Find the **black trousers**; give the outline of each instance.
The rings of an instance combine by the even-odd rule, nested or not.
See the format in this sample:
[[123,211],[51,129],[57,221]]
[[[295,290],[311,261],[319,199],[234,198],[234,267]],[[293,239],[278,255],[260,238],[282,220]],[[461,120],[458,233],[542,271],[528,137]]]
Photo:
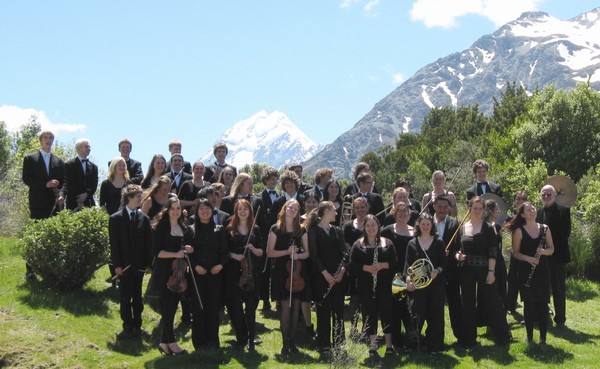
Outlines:
[[507,293],[505,303],[505,307],[506,309],[514,312],[516,308],[519,291],[518,260],[511,255],[509,269],[508,267],[507,282]]
[[195,349],[206,348],[220,348],[219,333],[219,328],[220,322],[219,315],[221,308],[221,298],[222,278],[221,273],[214,275],[209,272],[206,275],[200,276],[196,273],[194,273],[202,302],[203,308],[200,307],[197,297],[192,299],[193,305],[192,340]]
[[445,282],[442,279],[438,280],[434,280],[428,287],[414,291],[413,295],[416,313],[417,313],[420,321],[419,327],[422,323],[427,322],[426,335],[427,339],[428,351],[432,352],[437,351],[442,351],[444,348],[444,308]]
[[510,339],[510,334],[504,309],[495,283],[486,285],[485,281],[487,276],[487,267],[476,267],[465,265],[461,271],[461,285],[464,332],[463,330],[464,344],[468,345],[475,344],[477,337],[477,307],[478,295],[481,296],[479,300],[483,304],[482,308],[485,315],[498,343],[503,344],[508,343]]
[[533,294],[524,299],[524,316],[527,338],[531,340],[533,336],[534,325],[537,320],[540,330],[540,339],[545,340],[548,327],[548,303],[542,299],[535,298]]
[[404,326],[404,331],[408,333],[411,329],[410,313],[408,309],[407,300],[407,291],[402,294],[397,294],[392,296],[392,318],[391,327],[392,339],[394,346],[399,346],[408,345],[409,341],[403,342],[402,335],[402,326]]
[[384,334],[391,333],[392,313],[392,300],[391,283],[382,283],[377,286],[376,293],[376,298],[373,298],[372,291],[361,291],[360,298],[363,320],[366,324],[365,330],[367,335],[371,336],[377,334],[377,323],[380,319],[383,332]]
[[450,321],[453,334],[459,343],[464,342],[463,332],[464,332],[462,304],[460,285],[460,269],[448,269],[446,276],[446,296],[448,307]]
[[556,324],[564,324],[566,320],[566,270],[565,272],[566,263],[556,261],[549,257],[551,288],[555,315],[554,316],[554,320]]
[[[344,280],[340,283],[334,285],[326,298],[322,300],[322,296],[326,293],[327,285],[322,276],[320,276],[320,288],[316,291],[320,292],[320,296],[316,306],[318,343],[318,348],[327,348],[331,347],[332,337],[334,346],[338,347],[344,343],[345,338],[343,314],[345,293],[348,288]],[[332,329],[332,322],[333,324],[333,332]]]
[[225,305],[229,314],[231,323],[235,331],[238,344],[246,344],[248,340],[255,340],[256,311],[259,300],[258,290],[254,289],[249,291],[242,291],[236,286],[228,286],[233,290],[229,292],[231,295],[225,299]]
[[180,298],[181,293],[176,293],[168,289],[165,282],[161,287],[160,298],[160,307],[162,331],[161,336],[161,343],[171,343],[175,342],[174,329],[174,319]]
[[126,271],[120,279],[119,290],[120,316],[123,322],[123,329],[141,328],[142,322],[142,312],[144,308],[142,294],[142,288],[144,273],[135,271]]

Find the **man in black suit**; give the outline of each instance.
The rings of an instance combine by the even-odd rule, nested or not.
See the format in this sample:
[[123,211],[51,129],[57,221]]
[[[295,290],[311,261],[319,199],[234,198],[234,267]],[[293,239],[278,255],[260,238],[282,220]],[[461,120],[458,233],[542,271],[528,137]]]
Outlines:
[[183,169],[184,160],[181,154],[176,153],[171,157],[170,162],[170,171],[166,175],[172,180],[171,192],[178,194],[181,186],[186,180],[192,179],[192,175],[185,172]]
[[303,181],[303,167],[302,165],[298,163],[294,163],[288,167],[288,170],[293,171],[297,175],[300,180],[300,185],[298,188],[297,192],[301,194],[303,194],[308,191],[313,190],[314,187],[310,184],[306,182]]
[[88,139],[82,138],[76,141],[75,148],[77,152],[77,156],[65,163],[65,181],[63,189],[63,195],[66,200],[66,206],[70,211],[79,210],[85,207],[91,207],[95,205],[93,196],[97,189],[98,183],[98,167],[88,159],[91,150],[91,146]]
[[382,197],[379,194],[370,192],[372,188],[373,182],[373,178],[371,174],[367,172],[362,172],[364,173],[359,174],[356,180],[359,187],[359,192],[358,192],[352,196],[353,200],[359,197],[365,197],[369,205],[369,214],[375,215],[378,219],[380,224],[383,225],[384,224],[385,214],[384,212],[385,208]]
[[120,278],[119,289],[120,315],[123,322],[123,331],[117,334],[117,338],[134,337],[141,337],[143,303],[142,296],[142,288],[144,272],[151,266],[152,259],[151,244],[151,228],[149,218],[137,208],[141,205],[142,191],[141,186],[132,184],[126,187],[122,195],[122,201],[127,205],[121,210],[111,215],[109,219],[109,236],[111,255],[111,260],[116,276]]
[[214,183],[217,182],[221,172],[224,168],[228,166],[232,168],[234,175],[234,177],[237,176],[237,170],[235,166],[226,163],[225,159],[228,154],[228,146],[224,143],[217,143],[213,148],[213,154],[216,160],[213,164],[207,166],[204,176],[204,180]]
[[493,193],[497,195],[502,198],[503,197],[503,193],[500,185],[493,183],[487,181],[487,177],[489,170],[489,165],[486,161],[479,159],[474,162],[472,166],[472,170],[476,177],[476,183],[471,187],[467,191],[466,195],[467,201],[476,196],[480,196],[486,193]]
[[[180,154],[181,156],[182,150],[182,145],[180,141],[174,140],[169,143],[168,149],[172,157],[176,154]],[[191,175],[192,173],[192,167],[190,163],[191,162],[183,161],[182,167],[184,172]],[[171,171],[170,163],[167,163],[166,173]]]
[[271,224],[275,224],[277,221],[278,215],[287,201],[293,198],[299,202],[300,208],[300,214],[304,214],[305,210],[304,205],[305,196],[298,191],[301,181],[294,171],[287,171],[280,176],[281,181],[281,185],[283,189],[282,195],[274,201],[269,222]]
[[[265,189],[261,193],[262,202],[265,207],[265,216],[267,220],[268,224],[268,229],[273,224],[271,221],[271,213],[273,204],[279,195],[276,189],[280,176],[279,172],[275,168],[271,167],[266,167],[263,171],[261,175],[261,182],[265,185]],[[268,235],[269,229],[263,231],[264,235]]]
[[545,185],[540,192],[543,208],[537,210],[537,215],[536,222],[548,225],[551,232],[554,246],[554,252],[549,258],[551,285],[555,314],[554,321],[558,327],[563,327],[566,320],[566,288],[565,284],[566,274],[565,269],[567,264],[571,259],[568,240],[571,232],[571,223],[570,208],[559,206],[555,201],[557,193],[554,187],[550,185]]
[[313,189],[316,195],[319,197],[320,201],[323,199],[324,193],[324,189],[327,183],[333,176],[333,170],[330,168],[320,168],[315,172],[314,181],[315,185]]
[[[125,158],[128,173],[131,181],[135,184],[140,184],[144,177],[142,169],[141,162],[135,160],[129,157],[132,149],[132,143],[127,139],[123,139],[118,143],[118,147],[121,157]],[[111,161],[109,161],[108,165],[110,168]]]
[[[445,245],[448,250],[447,257],[447,265],[444,271],[446,283],[446,293],[451,326],[454,335],[459,343],[463,343],[462,332],[463,332],[462,315],[462,304],[460,290],[460,270],[458,263],[454,257],[456,251],[458,251],[460,243],[455,235],[459,225],[458,220],[448,215],[451,204],[449,197],[444,194],[435,197],[433,202],[434,216],[434,222],[437,229],[438,237],[443,240]],[[452,244],[449,244],[452,239]]]
[[[57,213],[64,205],[64,198],[60,195],[60,191],[63,185],[64,179],[64,162],[58,157],[52,154],[51,150],[54,139],[54,134],[49,131],[42,131],[39,136],[39,139],[41,147],[39,151],[26,155],[23,160],[22,179],[25,184],[29,187],[28,197],[30,214],[30,218],[35,219],[45,219]],[[26,279],[36,279],[31,266],[27,264]]]

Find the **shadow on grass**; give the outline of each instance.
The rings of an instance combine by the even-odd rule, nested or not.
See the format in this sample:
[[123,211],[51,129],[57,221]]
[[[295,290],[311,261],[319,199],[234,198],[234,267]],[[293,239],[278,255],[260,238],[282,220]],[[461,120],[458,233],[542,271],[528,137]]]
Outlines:
[[599,295],[597,289],[593,288],[594,284],[588,281],[571,279],[567,281],[566,294],[567,300],[579,302],[583,302],[591,299],[595,299]]
[[544,345],[530,344],[523,353],[529,358],[538,362],[549,364],[562,364],[571,360],[574,358],[574,354],[564,351],[563,349],[549,345]]
[[227,348],[201,350],[193,352],[187,355],[173,356],[163,356],[158,353],[156,358],[145,363],[145,368],[159,369],[184,368],[203,368],[214,369],[234,364],[233,361],[236,361],[245,368],[255,369],[260,367],[263,363],[269,360],[269,356],[255,352],[247,352],[239,349]]
[[496,345],[488,346],[480,346],[478,345],[470,351],[470,355],[475,363],[478,363],[483,360],[489,360],[493,361],[498,364],[503,366],[507,366],[515,362],[516,358],[509,353],[509,346]]
[[555,326],[551,326],[549,330],[553,336],[561,338],[574,344],[580,344],[593,343],[597,341],[600,337],[600,335],[596,334],[590,334],[579,331],[574,330],[569,328],[565,326],[561,328]]
[[36,282],[23,283],[16,287],[26,293],[18,298],[22,303],[33,309],[47,308],[48,309],[62,309],[76,316],[86,316],[95,315],[105,317],[110,315],[111,311],[108,305],[108,301],[118,301],[118,291],[112,288],[107,288],[100,290],[95,290],[85,286],[83,290],[73,291],[58,291],[48,288],[42,282]]
[[[417,352],[411,353],[405,357],[407,363],[414,364],[418,367],[437,368],[451,368],[456,366],[460,364],[460,362],[457,358],[453,357],[448,354],[443,352],[438,355],[433,355],[426,353]],[[397,364],[399,360],[399,356],[388,358],[383,358],[383,368],[391,367]]]

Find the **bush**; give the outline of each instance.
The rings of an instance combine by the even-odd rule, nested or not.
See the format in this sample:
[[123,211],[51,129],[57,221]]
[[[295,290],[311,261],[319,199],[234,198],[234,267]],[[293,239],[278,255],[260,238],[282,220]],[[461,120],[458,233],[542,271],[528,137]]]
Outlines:
[[42,277],[45,283],[59,290],[79,289],[92,278],[94,273],[108,259],[108,217],[106,213],[98,208],[90,208],[74,213],[63,211],[53,217],[42,220],[30,220],[23,233],[22,240],[24,257],[38,275]]

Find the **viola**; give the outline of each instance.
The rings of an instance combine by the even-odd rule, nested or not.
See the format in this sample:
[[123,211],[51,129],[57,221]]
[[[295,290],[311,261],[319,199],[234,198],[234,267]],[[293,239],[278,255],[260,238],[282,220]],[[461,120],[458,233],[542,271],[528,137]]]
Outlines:
[[253,275],[252,252],[247,248],[253,238],[254,229],[256,224],[258,214],[260,213],[261,207],[259,206],[256,212],[256,216],[254,218],[250,232],[247,239],[246,245],[243,254],[246,258],[240,262],[241,275],[238,284],[239,287],[242,291],[247,292],[255,288],[255,280]]
[[[167,288],[172,291],[178,293],[182,293],[186,291],[187,287],[187,279],[185,275],[187,271],[186,259],[182,258],[178,258],[172,261],[172,273],[167,282]],[[185,247],[182,243],[182,249]]]

